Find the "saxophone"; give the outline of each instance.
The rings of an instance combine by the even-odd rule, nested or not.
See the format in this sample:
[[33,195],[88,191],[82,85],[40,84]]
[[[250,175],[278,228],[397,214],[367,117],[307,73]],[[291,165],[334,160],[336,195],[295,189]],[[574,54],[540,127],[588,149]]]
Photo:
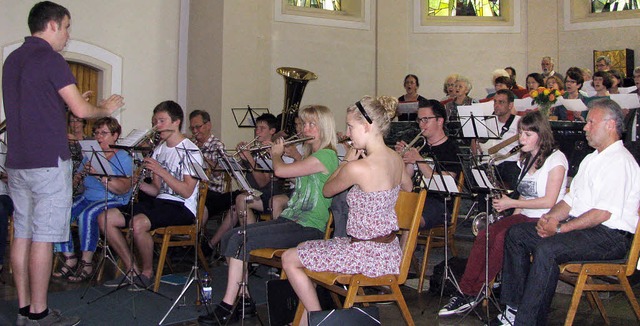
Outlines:
[[134,174],[134,176],[137,174],[136,182],[132,186],[132,197],[133,202],[137,202],[141,183],[147,178],[151,177],[151,172],[145,167],[143,163],[145,158],[148,158],[152,156],[156,148],[158,148],[165,141],[160,139],[160,131],[157,127],[153,127],[148,134],[144,136],[143,142],[148,142],[150,145],[149,151],[144,155],[139,166]]
[[[472,232],[475,237],[479,231],[509,215],[506,211],[498,212],[493,205],[491,213],[487,216],[487,212],[481,212],[474,217],[472,224]],[[522,145],[517,145],[506,154],[502,155],[492,155],[488,161],[486,170],[487,178],[492,185],[497,186],[502,185],[497,176],[495,169],[495,161],[501,160],[513,155],[521,149]],[[507,190],[493,187],[490,191],[489,199],[499,199],[505,194],[511,193]]]

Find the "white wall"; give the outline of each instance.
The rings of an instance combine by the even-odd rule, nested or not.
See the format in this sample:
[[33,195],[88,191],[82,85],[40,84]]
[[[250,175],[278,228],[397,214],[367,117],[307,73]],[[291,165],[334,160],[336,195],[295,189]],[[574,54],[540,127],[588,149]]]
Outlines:
[[[179,13],[180,1],[139,0],[135,1],[121,0],[100,1],[96,0],[79,1],[59,0],[56,1],[71,11],[71,39],[97,45],[123,58],[122,91],[126,104],[121,120],[125,133],[134,128],[149,128],[152,110],[156,104],[167,99],[175,100],[177,95],[177,68]],[[27,22],[28,12],[36,1],[24,1],[0,0],[2,15],[0,22],[0,46],[3,47],[23,40],[29,33]]]

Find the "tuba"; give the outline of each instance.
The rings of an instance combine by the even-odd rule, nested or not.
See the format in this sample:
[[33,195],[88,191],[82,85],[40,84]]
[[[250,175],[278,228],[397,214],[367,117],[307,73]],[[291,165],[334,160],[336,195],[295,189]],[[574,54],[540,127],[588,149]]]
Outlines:
[[308,81],[317,79],[317,75],[314,73],[303,69],[290,67],[281,67],[276,69],[276,72],[284,77],[285,83],[284,105],[281,117],[281,126],[280,130],[283,131],[288,135],[296,134],[295,129],[295,121],[294,117],[298,110],[306,85]]

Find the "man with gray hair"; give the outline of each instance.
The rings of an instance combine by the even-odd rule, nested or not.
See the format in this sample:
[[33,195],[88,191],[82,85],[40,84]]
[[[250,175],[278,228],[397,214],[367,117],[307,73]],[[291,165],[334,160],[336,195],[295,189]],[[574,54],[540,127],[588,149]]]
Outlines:
[[611,59],[607,56],[602,56],[596,57],[595,63],[595,67],[597,71],[607,71],[611,70]]
[[555,71],[555,64],[553,59],[549,56],[544,56],[546,57],[543,57],[541,62],[542,74],[545,79],[549,77],[554,75],[558,77],[562,80],[564,80],[563,76]]
[[571,185],[571,191],[547,213],[542,215],[538,222],[518,224],[510,229],[505,240],[501,302],[508,307],[490,325],[545,325],[559,275],[559,265],[571,261],[593,261],[623,259],[628,252],[638,223],[637,211],[640,200],[640,167],[621,141],[623,116],[620,106],[609,98],[590,102],[585,128],[588,144],[596,150],[584,158]]

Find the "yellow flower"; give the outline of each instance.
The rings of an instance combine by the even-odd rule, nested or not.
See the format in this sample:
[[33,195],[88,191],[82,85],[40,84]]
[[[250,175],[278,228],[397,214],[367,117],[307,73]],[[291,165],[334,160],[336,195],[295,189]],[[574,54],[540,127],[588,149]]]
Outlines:
[[544,95],[546,96],[550,94],[550,90],[549,89],[545,89],[543,92]]
[[533,90],[531,93],[531,95],[533,98],[537,98],[539,95],[538,91],[537,90]]

